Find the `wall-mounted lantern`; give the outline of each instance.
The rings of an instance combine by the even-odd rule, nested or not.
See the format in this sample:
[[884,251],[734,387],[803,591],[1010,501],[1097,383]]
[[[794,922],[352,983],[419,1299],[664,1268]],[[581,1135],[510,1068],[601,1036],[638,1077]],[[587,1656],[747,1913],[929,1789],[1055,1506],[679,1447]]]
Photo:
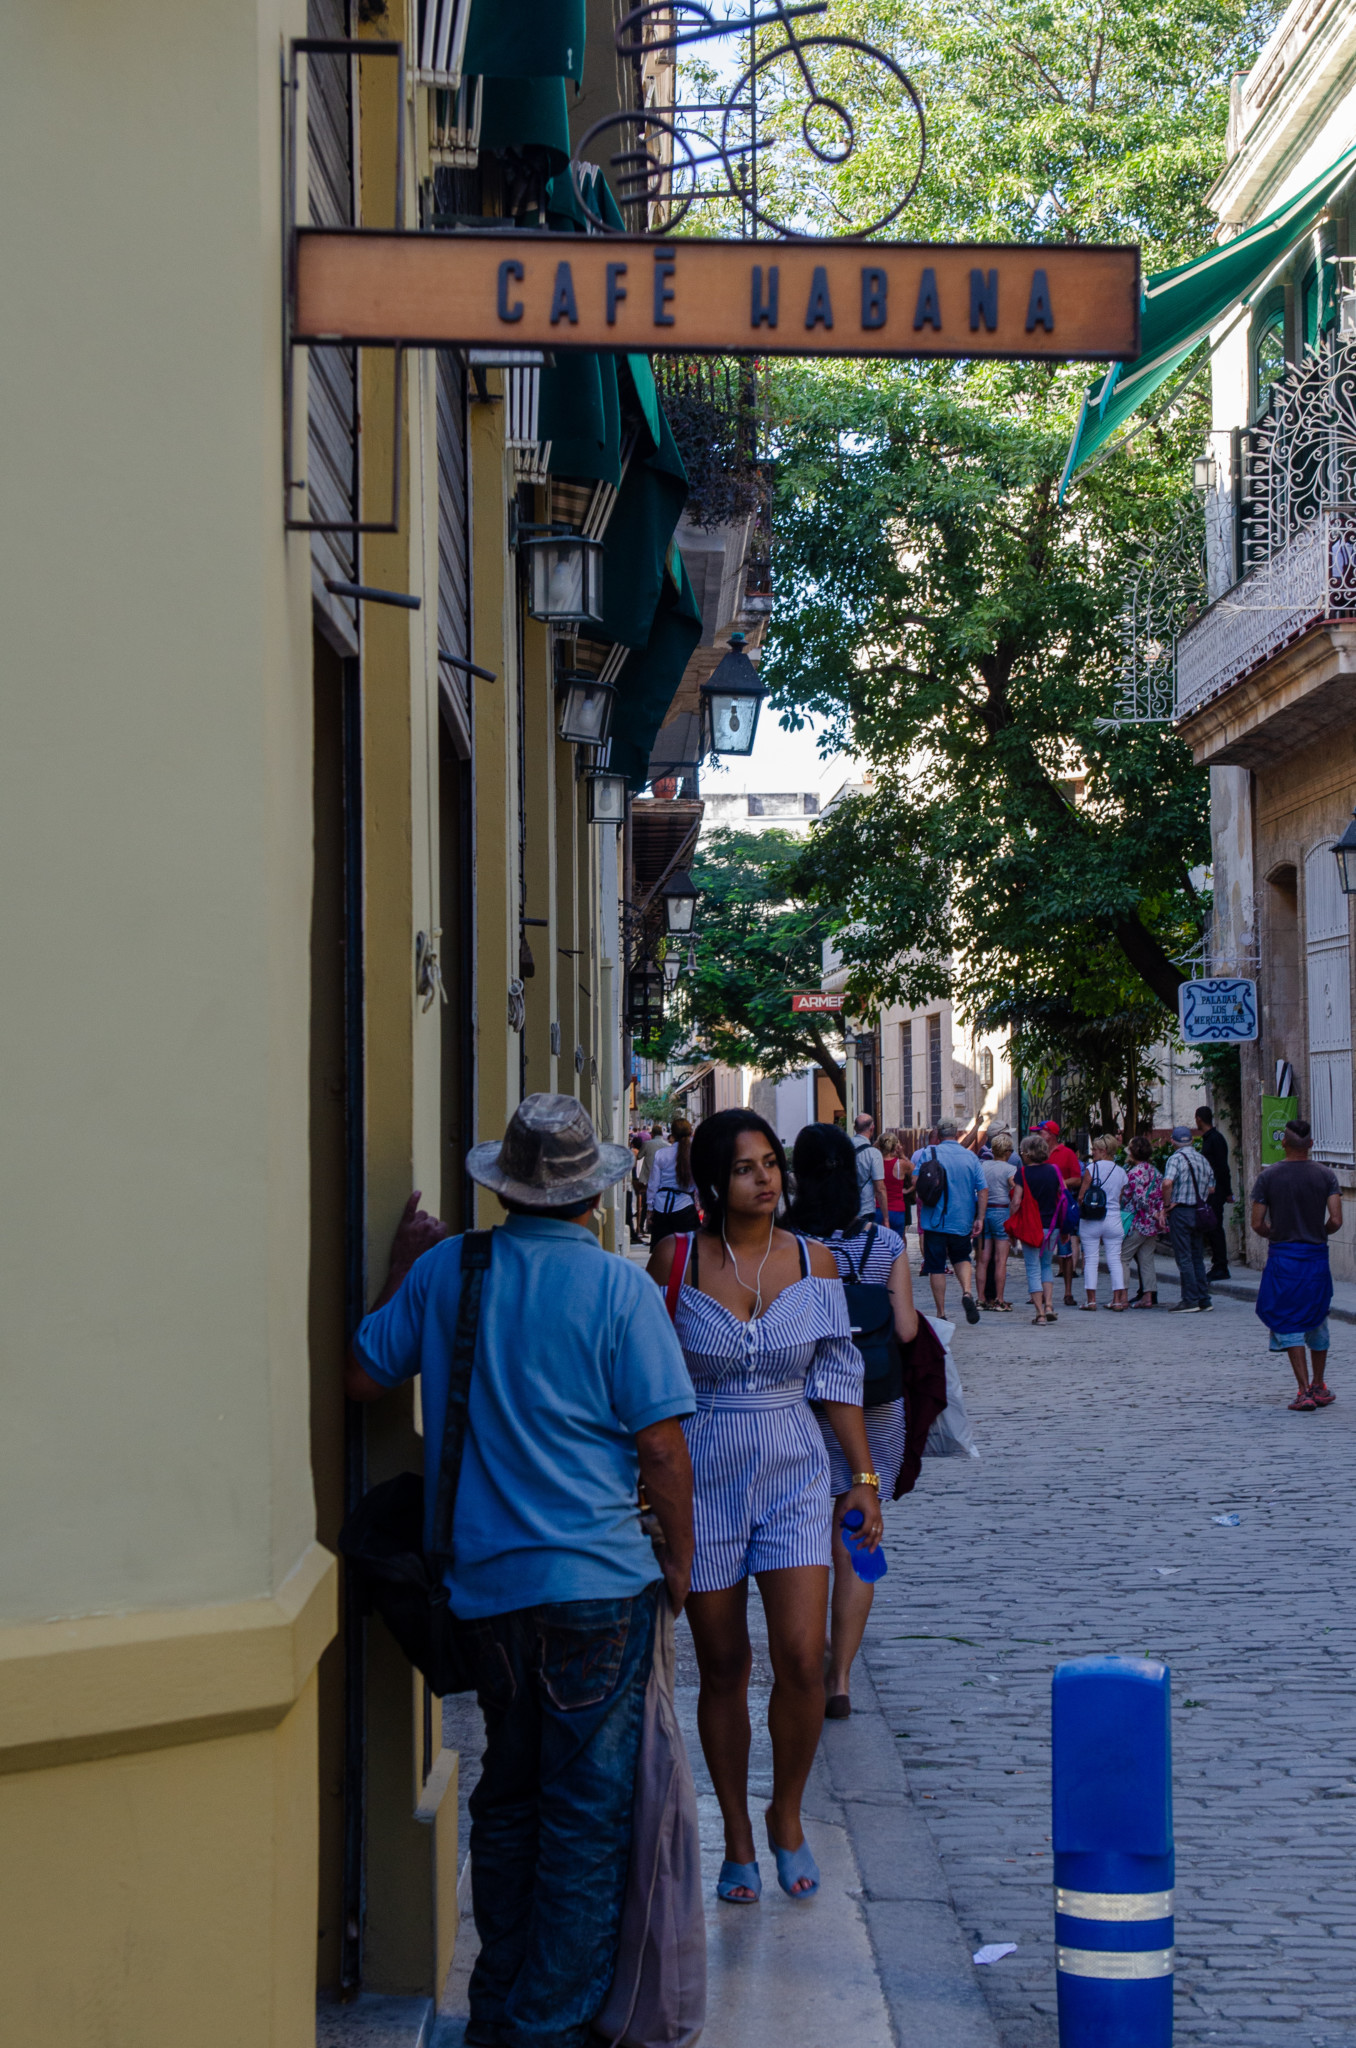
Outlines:
[[626,815],[627,782],[622,775],[603,770],[588,772],[584,778],[587,785],[588,801],[587,815],[589,823],[619,825],[624,824]]
[[1353,812],[1353,820],[1333,849],[1337,863],[1341,888],[1346,895],[1356,894],[1356,812]]
[[681,970],[681,957],[677,950],[671,950],[664,956],[663,971],[666,986],[671,990],[675,985]]
[[585,674],[568,672],[559,680],[559,736],[563,741],[598,746],[604,744],[609,737],[617,693],[614,685]]
[[752,752],[761,701],[768,694],[744,648],[746,635],[734,632],[730,637],[730,649],[700,692],[703,710],[704,751],[724,755],[746,756]]
[[535,619],[558,625],[598,624],[602,619],[602,542],[566,530],[544,530],[518,525],[514,541],[526,560],[528,580],[528,610]]
[[667,931],[673,935],[690,933],[693,927],[697,891],[688,872],[684,869],[669,877],[660,892],[664,905]]

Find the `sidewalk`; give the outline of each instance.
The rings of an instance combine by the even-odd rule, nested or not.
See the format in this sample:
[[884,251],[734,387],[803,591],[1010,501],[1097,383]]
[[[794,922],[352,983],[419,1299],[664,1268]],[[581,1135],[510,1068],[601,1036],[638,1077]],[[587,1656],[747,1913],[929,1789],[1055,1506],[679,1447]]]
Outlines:
[[[916,1807],[868,1673],[860,1662],[854,1674],[854,1712],[849,1722],[827,1724],[806,1795],[806,1831],[822,1871],[821,1891],[814,1901],[796,1905],[778,1890],[771,1853],[759,1853],[765,1891],[758,1907],[721,1906],[713,1894],[723,1852],[719,1811],[703,1762],[696,1726],[697,1674],[690,1634],[680,1623],[678,1705],[698,1790],[707,1914],[709,1989],[703,2048],[821,2048],[847,2041],[855,2048],[998,2048],[998,2038],[958,1924],[931,1835]],[[757,1593],[749,1600],[754,1652],[750,1805],[757,1834],[771,1786],[771,1754],[765,1719],[770,1677]],[[454,1966],[429,2048],[462,2048],[467,2015],[466,1988],[477,1947],[468,1900]],[[459,1734],[468,1742],[470,1721],[459,1714]]]

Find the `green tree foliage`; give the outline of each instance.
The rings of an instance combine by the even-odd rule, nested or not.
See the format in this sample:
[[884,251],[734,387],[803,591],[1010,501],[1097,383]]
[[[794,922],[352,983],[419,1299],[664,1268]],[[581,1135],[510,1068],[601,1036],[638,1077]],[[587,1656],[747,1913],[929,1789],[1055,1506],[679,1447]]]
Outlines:
[[701,1056],[733,1065],[751,1064],[773,1079],[810,1066],[817,1067],[845,1100],[844,1065],[829,1041],[838,1036],[826,1018],[790,1012],[789,991],[820,986],[823,939],[829,920],[823,907],[810,908],[793,876],[804,846],[782,830],[755,834],[718,829],[704,842],[690,870],[701,896],[696,971],[679,978],[674,997],[675,1027]]
[[[1179,520],[1190,459],[1204,425],[1203,400],[1189,398],[1057,502],[1088,367],[993,363],[793,366],[775,372],[771,400],[778,465],[777,597],[762,671],[788,724],[814,715],[827,748],[848,747],[867,765],[866,787],[821,825],[794,878],[810,902],[834,910],[860,1004],[952,993],[977,1021],[1010,1024],[1035,1067],[1062,1058],[1103,1078],[1119,1062],[1122,1096],[1139,1096],[1132,1067],[1175,1009],[1179,958],[1198,937],[1204,908],[1188,872],[1208,856],[1206,779],[1167,726],[1109,728],[1121,669],[1119,618],[1127,572]],[[1220,165],[1230,74],[1248,64],[1278,11],[1252,0],[1088,0],[929,4],[927,0],[841,0],[828,25],[889,47],[920,85],[928,108],[929,159],[917,200],[895,232],[959,239],[1136,240],[1148,269],[1167,266],[1207,247],[1213,225],[1204,196]],[[907,123],[887,95],[859,109],[863,148],[831,178],[806,174],[798,217],[821,226],[888,193],[908,170]],[[795,182],[795,156],[784,152],[775,175]]]

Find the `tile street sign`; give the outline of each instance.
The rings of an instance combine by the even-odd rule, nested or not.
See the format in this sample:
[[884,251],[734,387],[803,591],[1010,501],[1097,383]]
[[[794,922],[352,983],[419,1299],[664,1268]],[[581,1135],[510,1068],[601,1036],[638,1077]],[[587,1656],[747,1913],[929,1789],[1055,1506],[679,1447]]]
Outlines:
[[297,233],[293,335],[300,342],[534,347],[803,355],[996,357],[1130,360],[1139,350],[1140,264],[1137,246],[896,244],[835,241],[755,242],[468,231],[438,234],[306,229]]
[[790,993],[792,1013],[806,1012],[823,1013],[842,1011],[844,999],[842,992],[808,991]]
[[1250,979],[1214,977],[1183,982],[1179,988],[1179,1014],[1183,1039],[1188,1044],[1231,1043],[1251,1042],[1258,1038],[1256,982]]

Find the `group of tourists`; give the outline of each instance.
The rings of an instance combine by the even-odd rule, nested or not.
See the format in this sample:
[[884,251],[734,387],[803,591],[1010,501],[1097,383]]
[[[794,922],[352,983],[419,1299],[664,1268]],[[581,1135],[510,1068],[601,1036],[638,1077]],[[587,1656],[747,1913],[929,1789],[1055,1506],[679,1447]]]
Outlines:
[[[800,1807],[823,1725],[851,1714],[851,1671],[870,1614],[884,1490],[905,1490],[905,1381],[867,1377],[869,1298],[899,1359],[939,1339],[914,1302],[906,1235],[913,1203],[936,1308],[954,1271],[969,1321],[977,1322],[974,1246],[1001,1313],[1010,1223],[1030,1222],[1036,1241],[1017,1232],[1036,1323],[1051,1323],[1056,1269],[1070,1298],[1076,1242],[1090,1308],[1105,1258],[1114,1311],[1127,1307],[1126,1261],[1139,1263],[1141,1306],[1156,1303],[1154,1247],[1166,1230],[1183,1278],[1182,1314],[1210,1307],[1202,1247],[1219,1220],[1220,1157],[1179,1126],[1162,1175],[1146,1138],[1132,1139],[1125,1167],[1102,1139],[1083,1163],[1051,1124],[973,1150],[945,1123],[910,1156],[860,1118],[856,1132],[814,1123],[799,1133],[789,1165],[778,1135],[753,1111],[724,1110],[692,1128],[680,1118],[646,1161],[642,1185],[653,1241],[648,1270],[604,1252],[590,1224],[605,1189],[638,1170],[633,1149],[599,1142],[585,1108],[571,1096],[531,1095],[515,1111],[502,1142],[474,1146],[467,1170],[507,1211],[499,1229],[453,1237],[411,1197],[396,1233],[387,1282],[349,1350],[345,1389],[362,1402],[420,1375],[425,1453],[423,1542],[485,1716],[486,1751],[470,1804],[472,1895],[481,1948],[470,1982],[472,2048],[583,2048],[614,1982],[652,1672],[671,1668],[672,1616],[687,1612],[700,1671],[698,1730],[725,1827],[719,1899],[753,1907],[764,1882],[749,1807],[749,1578],[756,1578],[768,1629],[773,1780],[763,1828],[781,1890],[804,1903],[820,1886]],[[1294,1369],[1297,1411],[1327,1406],[1328,1237],[1342,1225],[1337,1176],[1311,1160],[1308,1124],[1287,1125],[1284,1163],[1264,1169],[1252,1189],[1252,1227],[1270,1241],[1258,1310]],[[454,1442],[456,1482],[445,1528],[442,1478]]]

